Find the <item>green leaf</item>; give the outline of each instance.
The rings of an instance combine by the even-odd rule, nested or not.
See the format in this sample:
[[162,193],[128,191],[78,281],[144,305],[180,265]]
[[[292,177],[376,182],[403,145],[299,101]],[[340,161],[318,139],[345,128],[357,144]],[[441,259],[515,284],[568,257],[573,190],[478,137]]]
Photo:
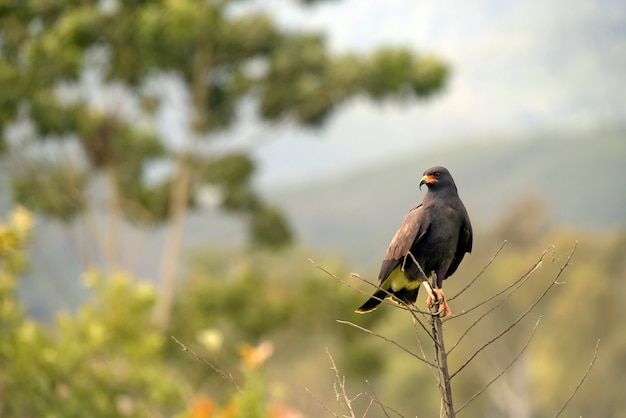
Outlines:
[[282,248],[291,243],[293,238],[286,220],[280,211],[275,208],[265,207],[253,213],[250,223],[250,227],[252,238],[252,242],[256,245],[273,249],[277,249]]

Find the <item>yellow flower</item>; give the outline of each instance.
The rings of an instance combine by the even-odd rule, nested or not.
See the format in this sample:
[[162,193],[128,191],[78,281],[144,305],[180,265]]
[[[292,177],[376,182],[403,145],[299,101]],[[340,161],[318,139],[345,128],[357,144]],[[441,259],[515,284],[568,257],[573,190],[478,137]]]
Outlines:
[[34,222],[33,218],[31,214],[28,210],[21,206],[17,206],[12,212],[10,220],[10,223],[13,229],[20,234],[25,234],[29,232],[32,228]]
[[218,329],[210,328],[199,331],[196,338],[207,350],[212,351],[216,351],[220,349],[223,343],[223,335]]
[[82,278],[84,284],[87,288],[91,288],[95,287],[99,283],[100,283],[102,279],[102,275],[98,269],[94,267],[91,267],[85,271]]

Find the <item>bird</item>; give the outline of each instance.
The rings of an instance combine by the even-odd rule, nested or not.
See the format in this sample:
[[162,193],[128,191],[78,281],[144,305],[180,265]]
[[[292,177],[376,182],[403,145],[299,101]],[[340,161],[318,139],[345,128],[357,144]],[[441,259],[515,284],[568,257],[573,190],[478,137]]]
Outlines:
[[378,290],[363,304],[355,312],[363,314],[375,310],[382,301],[388,297],[394,302],[408,305],[415,304],[421,283],[428,280],[433,271],[436,275],[436,286],[434,290],[437,300],[430,295],[426,301],[431,308],[436,301],[440,302],[438,313],[450,317],[451,312],[442,289],[442,282],[457,270],[466,253],[471,253],[473,242],[473,233],[471,223],[466,209],[458,194],[457,187],[448,169],[441,166],[435,166],[425,170],[419,184],[420,191],[423,185],[427,185],[427,191],[421,203],[410,209],[389,244],[380,268]]

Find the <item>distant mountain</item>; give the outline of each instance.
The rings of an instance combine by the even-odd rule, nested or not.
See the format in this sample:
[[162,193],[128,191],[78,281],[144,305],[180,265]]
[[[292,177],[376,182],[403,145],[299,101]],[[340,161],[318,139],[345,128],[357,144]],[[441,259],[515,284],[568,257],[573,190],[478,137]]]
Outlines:
[[272,192],[272,198],[288,215],[301,240],[310,245],[345,254],[360,262],[379,257],[407,210],[422,199],[425,190],[418,190],[418,182],[424,169],[433,165],[444,165],[450,169],[476,228],[486,228],[508,207],[525,197],[536,197],[542,200],[553,222],[558,225],[580,228],[626,228],[626,130],[615,130],[574,135],[545,134],[530,138],[467,141],[433,153],[400,156],[395,162],[374,167],[366,167],[348,175]]

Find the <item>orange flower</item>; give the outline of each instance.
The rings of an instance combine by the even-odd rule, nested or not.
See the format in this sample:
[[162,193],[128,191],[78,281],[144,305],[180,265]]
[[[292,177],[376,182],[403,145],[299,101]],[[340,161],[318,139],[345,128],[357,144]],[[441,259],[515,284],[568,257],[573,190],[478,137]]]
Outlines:
[[216,410],[216,406],[213,400],[203,397],[195,401],[192,407],[191,412],[187,418],[209,418],[213,417]]
[[251,368],[256,368],[263,364],[271,355],[273,352],[273,344],[269,341],[265,341],[254,347],[248,344],[242,344],[239,348],[239,353],[243,360],[245,365]]

